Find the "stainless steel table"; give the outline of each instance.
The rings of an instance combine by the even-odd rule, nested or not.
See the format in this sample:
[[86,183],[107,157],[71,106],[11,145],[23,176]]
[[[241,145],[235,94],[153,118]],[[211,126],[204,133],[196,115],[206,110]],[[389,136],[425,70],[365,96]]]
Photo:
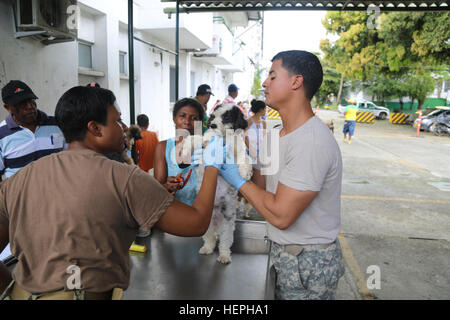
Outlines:
[[[145,244],[149,250],[144,254],[134,253],[130,255],[131,273],[130,286],[124,293],[124,299],[153,300],[171,299],[214,300],[251,300],[274,299],[275,279],[275,273],[273,267],[269,266],[269,258],[270,242],[266,240],[266,222],[242,220],[237,220],[232,251],[232,264],[224,265],[217,262],[218,252],[206,256],[197,254],[203,243],[201,238],[189,238],[172,236],[154,228],[151,236],[143,239],[138,238],[136,244]],[[11,256],[5,261],[11,272],[14,268],[18,260]]]
[[217,250],[211,255],[199,255],[198,251],[203,243],[201,238],[189,238],[173,236],[156,229],[152,230],[152,236],[137,240],[136,244],[146,244],[148,253],[131,255],[131,276],[130,285],[124,294],[124,299],[199,299],[203,300],[214,299],[238,300],[243,299],[274,299],[274,291],[275,279],[273,268],[269,268],[269,256],[270,242],[265,239],[266,229],[266,223],[257,221],[237,220],[234,243],[232,249],[232,262],[226,266],[216,261],[218,254]]

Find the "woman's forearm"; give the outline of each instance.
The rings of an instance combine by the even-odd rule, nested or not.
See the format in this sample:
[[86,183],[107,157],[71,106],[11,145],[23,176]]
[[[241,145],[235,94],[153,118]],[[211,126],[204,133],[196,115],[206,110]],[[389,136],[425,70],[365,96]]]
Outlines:
[[198,211],[202,213],[207,212],[212,212],[214,204],[215,195],[217,184],[218,169],[212,166],[205,167],[205,170],[201,187],[194,201],[192,206]]

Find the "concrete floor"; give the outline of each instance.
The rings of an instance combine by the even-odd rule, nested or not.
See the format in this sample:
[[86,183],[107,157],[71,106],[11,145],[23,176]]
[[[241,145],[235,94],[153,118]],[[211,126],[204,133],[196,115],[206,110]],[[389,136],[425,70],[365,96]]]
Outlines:
[[[373,124],[357,124],[354,137],[351,144],[344,143],[342,131],[344,120],[342,115],[334,111],[320,110],[318,115],[324,122],[333,119],[335,127],[334,134],[341,149],[344,167],[342,197],[342,227],[340,236],[347,267],[345,276],[340,280],[337,297],[341,300],[370,299],[450,299],[450,137],[437,137],[430,133],[421,133],[419,138],[415,137],[417,131],[410,126],[390,124],[388,120],[378,120]],[[380,272],[380,288],[369,289],[366,284],[375,283],[373,279],[375,275],[369,268],[377,268]],[[262,219],[256,212],[251,211],[251,219]]]

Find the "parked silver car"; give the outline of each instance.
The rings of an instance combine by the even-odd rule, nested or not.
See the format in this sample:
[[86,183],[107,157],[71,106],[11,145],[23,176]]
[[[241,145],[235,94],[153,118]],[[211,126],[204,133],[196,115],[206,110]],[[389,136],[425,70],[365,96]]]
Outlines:
[[[450,109],[445,108],[441,108],[432,111],[424,116],[422,118],[421,126],[420,130],[423,131],[429,132],[431,128],[437,117],[450,115]],[[414,121],[413,126],[415,128],[417,128],[419,120],[418,118]]]

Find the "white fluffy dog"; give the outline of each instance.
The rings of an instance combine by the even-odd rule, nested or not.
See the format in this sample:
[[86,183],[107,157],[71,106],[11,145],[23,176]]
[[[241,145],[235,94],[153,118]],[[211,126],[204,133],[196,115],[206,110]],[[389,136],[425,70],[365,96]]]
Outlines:
[[[203,147],[206,146],[213,136],[220,136],[224,137],[224,143],[229,143],[233,152],[239,168],[239,172],[243,178],[249,180],[252,175],[252,162],[246,151],[246,147],[244,137],[244,131],[248,124],[239,108],[231,104],[219,105],[210,116],[208,123],[208,129],[205,133],[202,140],[197,136],[191,136],[183,145],[183,149],[182,154],[187,155],[191,154],[194,146],[199,141],[203,141]],[[214,250],[218,239],[219,256],[217,261],[224,264],[231,263],[231,247],[233,243],[236,216],[237,190],[229,184],[219,175],[217,183],[216,195],[214,205],[211,222],[207,231],[203,237],[204,244],[199,251],[200,254],[211,254]],[[201,164],[197,170],[197,188],[199,189],[203,178],[204,168]]]

